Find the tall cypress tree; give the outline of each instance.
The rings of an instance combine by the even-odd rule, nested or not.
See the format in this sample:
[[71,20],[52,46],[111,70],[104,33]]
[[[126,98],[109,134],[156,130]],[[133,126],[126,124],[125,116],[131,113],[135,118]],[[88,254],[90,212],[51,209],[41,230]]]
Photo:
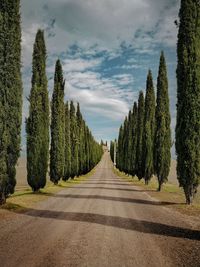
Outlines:
[[136,174],[139,179],[142,179],[144,175],[143,168],[143,140],[144,122],[145,108],[144,99],[144,95],[142,91],[141,91],[139,95],[138,105],[138,109],[137,128],[137,146],[136,153],[137,165],[137,169]]
[[64,94],[65,82],[63,76],[62,66],[60,60],[57,60],[55,68],[54,89],[52,99],[52,104],[51,135],[51,139],[50,162],[50,178],[53,183],[57,184],[60,179],[64,177],[65,153],[65,113]]
[[126,140],[126,152],[127,150],[126,162],[127,168],[126,166],[126,171],[128,174],[132,174],[133,172],[133,140],[134,142],[133,129],[134,125],[133,124],[133,115],[132,111],[129,111],[127,125],[127,135],[125,136]]
[[155,141],[155,173],[158,178],[159,187],[158,185],[158,191],[161,191],[162,184],[167,181],[170,169],[171,159],[171,131],[170,126],[171,120],[169,106],[168,86],[167,69],[165,59],[163,51],[161,54],[160,61],[159,72],[157,82],[157,95],[156,118]]
[[37,191],[42,188],[46,185],[46,176],[48,167],[49,151],[49,103],[47,86],[46,67],[46,49],[43,30],[38,30],[35,41],[34,46],[33,54],[32,71],[32,87],[29,102],[30,100],[29,116],[26,122],[27,142],[27,177],[28,183],[31,187],[33,191]]
[[144,129],[143,136],[143,166],[144,174],[145,184],[148,184],[150,180],[154,173],[154,145],[155,125],[155,95],[154,91],[153,80],[151,71],[149,71],[147,78],[146,90],[145,105]]
[[77,105],[76,120],[77,118],[77,130],[78,148],[78,164],[79,162],[78,171],[78,175],[79,175],[83,174],[84,170],[84,161],[85,151],[84,146],[85,148],[84,139],[84,123],[83,118],[81,112],[79,102]]
[[128,155],[129,157],[128,152],[128,118],[126,117],[124,122],[123,133],[123,160],[122,162],[123,170],[127,175],[128,173]]
[[200,66],[200,45],[199,47],[200,39],[200,5],[198,0],[182,0],[179,16],[180,18],[180,24],[178,36],[177,54],[178,54],[177,78],[178,92],[177,114],[176,137],[177,167],[177,173],[180,186],[184,189],[187,204],[191,204],[194,196],[197,191],[197,188],[200,182]]
[[137,159],[136,155],[137,147],[137,126],[138,110],[137,103],[135,102],[133,107],[132,124],[133,124],[132,129],[132,156],[131,154],[132,173],[131,171],[132,176],[135,176],[137,172]]
[[87,140],[86,142],[86,130],[85,132],[86,124],[84,120],[83,119],[82,130],[82,135],[83,133],[82,139],[83,137],[82,142],[82,147],[83,151],[82,164],[83,164],[82,167],[82,174],[86,174],[87,172],[87,165],[86,161],[87,163],[87,159],[86,146],[87,148],[86,144]]
[[113,163],[114,163],[114,148],[115,144],[112,140],[110,143],[110,156]]
[[123,171],[123,126],[121,125],[119,132],[118,143],[117,158],[117,163],[116,167],[121,171]]
[[71,142],[71,153],[72,157],[71,166],[71,178],[73,178],[78,175],[79,166],[78,155],[78,129],[77,125],[76,112],[75,107],[73,101],[71,101],[70,106],[70,124]]
[[16,177],[16,171],[15,167],[20,154],[20,143],[22,108],[22,90],[21,67],[21,35],[20,0],[13,1],[11,0],[5,0],[0,2],[0,111],[1,115],[0,116],[0,166],[0,204],[5,202],[6,197],[14,192],[14,188],[16,184],[15,175]]
[[89,136],[89,129],[87,125],[86,124],[84,128],[85,138],[85,151],[86,155],[85,162],[85,173],[89,172],[90,166],[90,151]]
[[65,159],[64,174],[63,179],[64,181],[68,180],[71,176],[71,145],[70,128],[70,118],[69,103],[67,102],[65,106]]

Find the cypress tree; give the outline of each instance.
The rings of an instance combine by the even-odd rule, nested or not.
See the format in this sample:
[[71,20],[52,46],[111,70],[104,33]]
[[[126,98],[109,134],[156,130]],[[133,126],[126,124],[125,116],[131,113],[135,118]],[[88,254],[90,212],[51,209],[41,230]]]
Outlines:
[[0,204],[4,203],[7,196],[13,193],[16,183],[16,169],[15,167],[20,154],[20,141],[21,129],[22,107],[22,90],[21,67],[21,30],[20,7],[20,0],[13,1],[11,0],[5,0],[0,2],[0,166]]
[[158,191],[161,191],[162,184],[167,181],[170,169],[171,159],[171,151],[170,153],[171,145],[171,135],[170,124],[171,122],[169,106],[168,86],[167,69],[164,54],[163,52],[161,53],[159,71],[157,82],[157,94],[156,117],[155,141],[155,173],[158,178],[159,187],[158,185]]
[[126,164],[127,166],[126,171],[128,174],[132,174],[133,172],[133,138],[134,140],[133,131],[133,126],[134,128],[133,121],[133,115],[132,111],[129,111],[127,125],[127,135],[124,137],[127,139],[126,142],[126,151],[127,149]]
[[178,55],[177,78],[177,94],[178,98],[177,109],[176,141],[177,163],[177,174],[180,186],[184,189],[187,204],[191,204],[197,190],[197,188],[200,182],[200,66],[200,45],[199,47],[200,39],[200,5],[198,0],[182,0],[179,16],[180,18],[180,23],[178,37],[177,53]]
[[114,161],[114,143],[112,140],[110,143],[110,156],[113,163]]
[[46,67],[46,49],[43,30],[38,30],[35,41],[34,46],[33,54],[32,71],[32,85],[30,97],[29,99],[30,103],[29,112],[29,116],[26,122],[27,142],[27,177],[28,183],[31,187],[33,191],[37,191],[42,188],[46,185],[46,176],[48,168],[49,150],[49,103],[47,86]]
[[53,183],[57,184],[60,179],[64,177],[65,155],[65,113],[64,94],[65,82],[63,76],[62,66],[60,60],[57,60],[55,68],[54,89],[52,99],[52,103],[51,134],[51,139],[50,162],[50,178]]
[[154,91],[153,80],[151,71],[149,71],[147,78],[146,90],[145,105],[144,129],[143,136],[143,168],[144,174],[145,184],[148,184],[150,180],[154,173],[154,145],[155,125],[155,96]]
[[71,153],[72,157],[71,164],[71,178],[73,178],[78,175],[79,164],[78,157],[78,130],[77,123],[76,112],[75,107],[73,101],[71,101],[70,106],[70,126],[71,144]]
[[86,166],[87,168],[86,164],[87,166],[86,160],[87,162],[86,147],[87,147],[86,144],[86,130],[85,132],[86,124],[84,120],[83,119],[82,130],[82,149],[83,153],[82,162],[82,174],[86,174],[87,173]]
[[123,126],[122,124],[119,131],[118,142],[117,158],[117,163],[116,167],[121,171],[123,171],[123,156],[124,158],[123,151],[123,138],[124,132],[123,134],[124,128],[123,130]]
[[132,128],[132,149],[131,160],[132,168],[131,166],[132,171],[131,172],[132,176],[135,176],[137,172],[137,160],[136,156],[137,146],[137,126],[138,110],[137,103],[135,102],[133,107],[132,124],[133,125]]
[[65,159],[64,174],[63,179],[64,181],[68,180],[71,176],[71,146],[70,129],[70,118],[69,103],[67,102],[65,106]]
[[122,159],[123,157],[122,164],[123,170],[127,175],[128,173],[128,118],[126,117],[124,122],[123,133],[123,154]]
[[82,115],[80,110],[80,106],[78,102],[77,107],[77,111],[76,115],[77,121],[77,130],[78,148],[78,164],[79,162],[78,171],[78,175],[80,175],[84,173],[84,161],[85,151],[84,146],[85,148],[84,139],[84,123]]
[[89,127],[88,129],[87,125],[85,125],[85,130],[84,128],[85,136],[85,148],[86,154],[85,169],[85,173],[89,172],[90,166],[90,154],[89,139]]
[[144,122],[144,116],[145,112],[144,99],[144,95],[142,91],[141,91],[139,95],[138,105],[138,109],[137,128],[137,144],[136,153],[137,165],[137,169],[136,174],[139,179],[139,180],[143,178],[144,174],[143,169],[143,140]]

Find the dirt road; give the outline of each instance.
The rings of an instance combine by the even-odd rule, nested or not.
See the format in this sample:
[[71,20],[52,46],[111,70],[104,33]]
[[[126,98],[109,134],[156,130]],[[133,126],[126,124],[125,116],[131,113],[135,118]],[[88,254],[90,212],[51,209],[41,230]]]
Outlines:
[[112,171],[112,167],[108,154],[105,154],[94,175],[87,181],[72,188],[66,189],[42,202],[34,208],[23,214],[15,214],[0,220],[0,267],[34,266],[47,267],[73,266],[86,267],[132,267],[137,266],[146,267],[189,266],[196,267],[200,266],[200,234],[198,222],[194,224],[191,220],[167,208],[166,204],[162,204],[150,198],[147,193],[116,176]]

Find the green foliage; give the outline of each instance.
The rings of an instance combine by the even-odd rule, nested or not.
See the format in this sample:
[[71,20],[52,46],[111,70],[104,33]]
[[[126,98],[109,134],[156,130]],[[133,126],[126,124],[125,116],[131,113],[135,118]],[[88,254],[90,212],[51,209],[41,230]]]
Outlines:
[[30,103],[29,112],[29,116],[26,122],[27,144],[27,179],[29,184],[33,191],[37,191],[42,188],[46,185],[46,176],[48,168],[49,152],[49,103],[47,86],[46,67],[46,49],[43,30],[38,30],[35,41],[34,46],[32,68],[32,85],[30,97],[29,99]]
[[50,178],[53,183],[57,185],[58,181],[64,177],[65,155],[65,113],[64,94],[65,82],[63,76],[62,66],[60,60],[57,60],[55,68],[54,89],[52,99],[52,103],[51,110],[52,108],[51,116],[52,114],[51,123],[51,139],[50,162]]
[[135,102],[133,107],[132,122],[132,137],[131,135],[132,141],[132,152],[130,157],[131,159],[131,170],[130,174],[133,176],[135,176],[137,172],[137,159],[136,155],[137,151],[137,138],[138,140],[137,131],[138,114],[138,110],[137,103]]
[[177,109],[176,143],[177,161],[177,173],[180,186],[184,188],[187,203],[190,204],[197,190],[197,188],[200,182],[200,110],[200,45],[199,47],[200,39],[200,5],[198,0],[182,0],[179,16],[180,18],[180,24],[178,36],[177,55],[178,53],[177,80],[177,94],[178,98]]
[[76,112],[75,107],[73,101],[71,101],[70,106],[70,127],[71,145],[71,154],[72,158],[71,163],[71,178],[73,178],[76,176],[78,176],[79,165],[78,150],[79,145],[78,144],[79,140],[78,139],[78,127],[77,123]]
[[111,141],[110,144],[110,154],[112,162],[114,162],[114,150],[115,142]]
[[137,161],[136,174],[139,179],[142,179],[144,175],[143,170],[143,138],[144,124],[145,106],[144,99],[144,95],[142,91],[141,91],[139,95],[138,106],[138,111],[137,130],[137,140],[136,157]]
[[121,126],[119,133],[117,148],[117,153],[116,158],[117,162],[116,165],[119,170],[133,176],[137,175],[139,179],[145,178],[146,183],[148,183],[152,176],[154,171],[154,146],[155,112],[155,97],[154,92],[153,81],[151,71],[149,71],[147,82],[147,91],[146,98],[144,104],[144,96],[142,92],[139,93],[138,105],[135,101],[132,111],[129,111],[129,115],[125,119],[123,126]]
[[125,154],[126,154],[125,168],[126,172],[127,173],[131,174],[133,169],[132,155],[133,153],[133,140],[132,136],[133,128],[133,115],[132,111],[129,111],[127,123],[125,128],[127,132],[127,133],[124,137],[125,150],[126,150]]
[[71,175],[71,145],[70,128],[70,118],[69,103],[67,102],[65,106],[65,158],[64,173],[63,180],[65,181],[69,179]]
[[137,163],[136,156],[137,136],[137,103],[134,103],[133,110],[129,112],[128,117],[126,117],[123,126],[121,126],[119,133],[118,141],[117,146],[116,165],[119,169],[127,174],[134,176],[136,172],[136,167]]
[[129,160],[128,159],[129,155],[128,146],[128,122],[129,122],[127,117],[126,116],[124,123],[123,130],[124,128],[123,135],[123,139],[122,137],[123,147],[122,149],[123,153],[123,171],[128,174],[128,164]]
[[84,173],[84,169],[85,155],[85,146],[84,141],[85,137],[84,130],[84,126],[85,122],[84,121],[80,110],[80,106],[78,102],[77,107],[77,111],[76,115],[77,121],[77,131],[78,149],[78,164],[79,162],[78,170],[78,176]]
[[116,167],[121,171],[123,171],[123,141],[124,129],[122,125],[121,126],[119,132],[118,140],[117,145],[118,146],[116,158]]
[[154,146],[155,126],[155,96],[154,91],[153,80],[151,71],[149,71],[147,78],[146,90],[145,105],[144,127],[143,138],[143,167],[145,183],[148,184],[150,180],[154,173]]
[[155,164],[154,162],[155,169],[155,173],[157,176],[159,185],[158,190],[160,191],[163,183],[166,182],[169,174],[171,161],[171,135],[170,124],[171,120],[170,116],[169,103],[168,88],[167,69],[164,54],[163,52],[161,53],[159,71],[157,83],[157,95],[156,118],[155,141]]
[[22,91],[21,68],[21,30],[20,7],[20,0],[13,1],[9,0],[0,1],[0,153],[0,203],[5,202],[6,197],[14,192],[14,190],[16,183],[15,177],[16,175],[16,171],[15,167],[20,154],[21,116],[22,118]]

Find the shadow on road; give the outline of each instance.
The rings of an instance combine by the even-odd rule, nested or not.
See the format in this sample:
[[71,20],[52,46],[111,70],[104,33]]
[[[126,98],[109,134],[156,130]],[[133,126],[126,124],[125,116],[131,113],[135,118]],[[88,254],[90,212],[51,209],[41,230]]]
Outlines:
[[75,188],[74,186],[74,189],[78,189],[77,188],[82,190],[83,189],[95,189],[93,190],[99,189],[106,190],[121,191],[133,192],[137,192],[139,193],[144,192],[139,190],[133,189],[124,188],[120,188],[104,187],[96,187],[92,186],[92,187],[76,186]]
[[99,195],[84,195],[66,194],[53,194],[50,196],[58,198],[64,198],[81,199],[96,199],[108,201],[124,202],[129,203],[137,204],[152,205],[158,206],[165,205],[173,205],[178,203],[170,202],[163,202],[155,201],[140,199],[126,198],[109,196]]
[[108,183],[104,182],[106,183],[100,182],[84,182],[84,186],[85,184],[88,185],[114,185],[114,186],[118,185],[123,186],[128,186],[126,185],[131,186],[133,185],[129,183],[128,182],[126,183],[123,182],[123,183],[118,182],[120,183],[116,182],[118,183]]
[[60,220],[79,222],[85,222],[113,227],[145,233],[159,235],[163,235],[163,236],[180,238],[194,240],[200,240],[200,231],[177,227],[159,223],[153,222],[143,221],[134,219],[112,216],[104,215],[88,213],[70,212],[65,212],[45,210],[38,210],[30,209],[26,214],[27,216],[43,218],[48,218]]

